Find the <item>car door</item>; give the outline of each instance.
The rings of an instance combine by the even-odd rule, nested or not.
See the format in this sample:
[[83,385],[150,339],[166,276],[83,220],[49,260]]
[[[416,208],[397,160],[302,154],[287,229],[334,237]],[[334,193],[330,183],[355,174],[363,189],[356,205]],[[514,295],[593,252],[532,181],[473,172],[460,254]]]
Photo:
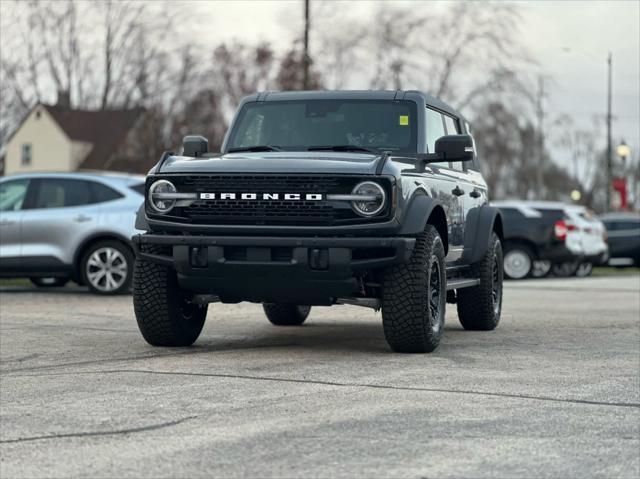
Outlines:
[[17,178],[0,182],[0,271],[7,273],[20,263],[21,250],[21,221],[23,213],[23,207],[27,194],[30,181],[28,178]]
[[[429,178],[429,183],[433,183],[432,195],[443,204],[448,221],[448,232],[449,248],[446,260],[450,263],[461,259],[464,243],[465,216],[462,184],[460,174],[454,171],[449,162],[429,163],[425,169],[425,175]],[[441,112],[426,107],[426,135],[428,152],[435,153],[435,141],[446,134],[445,121]]]
[[89,182],[85,180],[61,177],[43,177],[35,180],[34,193],[22,218],[22,256],[38,264],[39,271],[55,271],[61,268],[68,268],[73,264],[74,256],[80,241],[97,228],[99,218],[100,206],[92,203],[92,195]]

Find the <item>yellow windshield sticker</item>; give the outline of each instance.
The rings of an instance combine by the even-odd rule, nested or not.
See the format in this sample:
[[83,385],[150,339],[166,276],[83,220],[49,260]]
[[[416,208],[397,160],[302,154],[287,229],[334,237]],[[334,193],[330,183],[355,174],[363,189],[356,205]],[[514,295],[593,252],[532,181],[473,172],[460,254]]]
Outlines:
[[402,126],[408,126],[409,124],[409,116],[407,115],[400,115],[399,118],[399,125]]

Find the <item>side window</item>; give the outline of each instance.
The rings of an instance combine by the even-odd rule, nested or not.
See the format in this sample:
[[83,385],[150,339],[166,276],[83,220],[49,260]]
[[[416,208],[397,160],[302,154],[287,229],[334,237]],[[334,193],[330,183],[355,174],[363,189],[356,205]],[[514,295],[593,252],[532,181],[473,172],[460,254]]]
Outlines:
[[447,115],[444,115],[445,123],[446,127],[447,135],[453,135],[460,134],[460,130],[459,125],[457,120]]
[[619,229],[622,230],[629,230],[640,229],[640,221],[626,220],[628,221],[620,222],[619,225]]
[[79,206],[91,203],[91,194],[89,182],[81,180],[50,178],[44,178],[39,181],[34,203],[33,208],[37,209],[48,208],[57,208]]
[[[470,162],[467,162],[467,169],[471,169],[477,171],[479,171],[478,159],[476,153],[476,156],[474,160]],[[470,135],[472,139],[474,149],[477,153],[475,141],[473,135],[470,124],[467,122],[465,122],[465,126],[466,134]]]
[[145,195],[145,184],[144,182],[133,185],[130,185],[129,188],[143,196]]
[[[427,107],[426,112],[426,133],[428,152],[433,154],[435,151],[435,144],[436,140],[445,135],[443,119],[441,114]],[[449,167],[449,162],[437,162],[431,164],[443,167]]]
[[29,143],[25,143],[21,145],[21,166],[31,166],[32,160],[32,145]]
[[111,188],[101,183],[94,182],[90,182],[91,189],[92,194],[91,203],[100,203],[115,200],[123,197],[123,195]]
[[[445,121],[446,131],[446,135],[455,135],[460,134],[460,129],[458,121],[452,117],[447,115],[443,115]],[[465,170],[463,162],[452,162],[451,166],[454,170],[461,171]]]
[[21,209],[26,195],[29,183],[29,179],[19,179],[17,180],[13,180],[0,183],[0,211],[4,212],[13,211],[17,211]]

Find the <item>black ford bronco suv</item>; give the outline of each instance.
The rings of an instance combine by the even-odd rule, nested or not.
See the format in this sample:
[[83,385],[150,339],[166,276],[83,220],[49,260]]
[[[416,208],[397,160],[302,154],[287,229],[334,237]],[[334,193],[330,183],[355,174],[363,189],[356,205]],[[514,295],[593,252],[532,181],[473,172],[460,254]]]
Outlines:
[[446,302],[456,303],[460,321],[467,330],[493,330],[501,317],[503,267],[501,243],[503,227],[499,211],[487,204],[487,187],[479,171],[473,140],[464,119],[451,107],[418,91],[321,91],[313,92],[270,92],[251,95],[242,100],[219,154],[209,153],[206,138],[185,136],[182,154],[165,153],[146,179],[146,203],[137,216],[137,228],[147,232],[133,237],[137,250],[132,296],[138,325],[146,341],[155,346],[189,346],[199,337],[210,303],[261,302],[269,322],[282,326],[302,325],[314,305],[351,304],[381,309],[384,333],[392,350],[400,352],[431,352],[438,346],[443,330]]

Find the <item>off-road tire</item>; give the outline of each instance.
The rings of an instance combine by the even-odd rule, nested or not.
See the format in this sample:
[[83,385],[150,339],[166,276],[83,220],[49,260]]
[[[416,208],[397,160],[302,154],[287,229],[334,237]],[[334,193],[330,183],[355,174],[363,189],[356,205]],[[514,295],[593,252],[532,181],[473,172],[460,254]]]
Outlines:
[[295,326],[302,325],[305,321],[310,313],[311,307],[284,303],[264,303],[263,306],[264,311],[268,319],[273,325],[282,326]]
[[500,320],[502,304],[503,264],[502,249],[500,239],[496,234],[492,233],[488,249],[481,261],[473,265],[470,272],[473,277],[480,279],[480,285],[457,290],[457,309],[460,322],[465,330],[473,330],[488,331],[496,328]]
[[[405,353],[422,353],[434,351],[439,343],[444,325],[446,302],[446,278],[444,245],[440,236],[434,226],[428,224],[424,231],[416,239],[415,247],[410,260],[406,263],[390,267],[384,274],[382,302],[382,314],[384,334],[389,345],[393,351]],[[438,286],[433,296],[431,292],[433,281],[437,282]],[[430,303],[433,298],[435,309]]]
[[[176,273],[172,268],[143,260],[138,257],[135,261],[133,280],[133,297],[134,309],[139,329],[146,341],[153,346],[178,347],[189,346],[195,342],[202,330],[207,315],[207,306],[194,305],[188,301],[191,295],[187,292],[181,289],[177,281]],[[153,245],[142,245],[142,251],[154,254],[168,254],[169,250]]]
[[45,277],[47,278],[39,277],[31,277],[30,280],[35,286],[42,288],[62,287],[66,285],[70,281],[69,278],[59,277]]

